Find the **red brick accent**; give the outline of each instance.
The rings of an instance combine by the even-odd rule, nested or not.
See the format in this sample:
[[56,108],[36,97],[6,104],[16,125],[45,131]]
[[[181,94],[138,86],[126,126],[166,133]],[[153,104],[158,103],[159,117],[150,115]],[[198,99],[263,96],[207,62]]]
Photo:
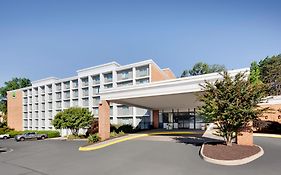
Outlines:
[[105,140],[109,138],[110,138],[110,108],[109,101],[104,100],[103,99],[99,105],[99,123],[99,137],[102,139],[100,140]]
[[153,128],[158,128],[159,126],[159,110],[153,110]]
[[277,110],[280,110],[281,108],[281,104],[265,104],[260,106],[263,108],[269,107],[270,108],[269,112],[262,114],[264,115],[260,117],[261,120],[266,121],[270,121],[279,122],[281,125],[281,112]]
[[22,119],[23,111],[23,107],[22,98],[23,98],[21,90],[15,90],[17,91],[9,92],[8,91],[7,98],[7,119],[8,125],[10,128],[14,128],[15,130],[19,131],[23,130],[23,117]]
[[253,144],[253,130],[252,123],[251,121],[247,127],[246,127],[238,134],[237,139],[237,144],[240,145],[247,145],[252,146]]

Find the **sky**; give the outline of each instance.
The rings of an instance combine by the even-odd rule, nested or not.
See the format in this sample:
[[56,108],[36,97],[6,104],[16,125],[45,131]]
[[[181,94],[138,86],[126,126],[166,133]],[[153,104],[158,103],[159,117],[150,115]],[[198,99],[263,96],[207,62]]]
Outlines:
[[63,78],[76,75],[76,70],[115,61],[121,64],[128,64],[152,58],[161,68],[170,67],[176,76],[180,76],[183,70],[189,69],[197,62],[201,61],[211,64],[223,64],[229,69],[249,67],[252,61],[262,59],[268,56],[276,55],[281,53],[281,0],[237,0],[233,1],[221,0],[160,0],[103,0],[98,1],[92,0],[24,0],[0,0],[0,85],[14,77],[25,77],[31,79],[32,81],[52,76]]

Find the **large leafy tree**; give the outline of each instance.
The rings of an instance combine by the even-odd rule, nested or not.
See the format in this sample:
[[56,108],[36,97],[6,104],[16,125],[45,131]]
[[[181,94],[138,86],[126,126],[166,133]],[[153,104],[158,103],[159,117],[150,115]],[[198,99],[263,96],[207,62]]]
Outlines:
[[281,85],[281,54],[278,54],[280,55],[269,57],[267,57],[259,62],[260,73],[261,81],[269,86],[269,95],[280,95]]
[[225,73],[221,74],[223,79],[215,81],[215,83],[206,82],[202,85],[203,89],[203,93],[199,98],[203,105],[199,109],[199,113],[204,116],[207,122],[214,122],[218,127],[219,133],[225,140],[227,145],[232,145],[232,141],[243,128],[247,126],[250,121],[257,120],[264,110],[267,110],[264,108],[259,108],[258,104],[260,103],[262,99],[265,95],[265,87],[261,84],[254,84],[247,78],[245,73],[238,73],[235,77],[231,77],[227,72],[223,72]]
[[188,70],[184,70],[181,76],[182,77],[192,76],[205,74],[217,72],[221,72],[225,70],[225,66],[223,65],[216,64],[210,65],[206,63],[202,62],[199,62],[195,64],[192,68],[193,69]]
[[78,135],[78,132],[80,128],[84,128],[89,127],[92,121],[93,121],[93,117],[90,111],[86,108],[75,107],[71,107],[71,108],[66,109],[56,114],[52,123],[56,129],[70,129],[73,135]]
[[12,78],[12,80],[5,82],[3,87],[0,88],[0,111],[5,115],[7,112],[7,100],[6,102],[7,95],[7,91],[23,88],[29,86],[31,86],[31,81],[29,79],[25,78]]

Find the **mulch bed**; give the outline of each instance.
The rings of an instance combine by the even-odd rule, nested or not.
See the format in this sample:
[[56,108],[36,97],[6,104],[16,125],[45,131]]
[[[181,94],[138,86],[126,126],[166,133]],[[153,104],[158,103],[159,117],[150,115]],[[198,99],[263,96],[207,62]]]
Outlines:
[[242,145],[232,144],[232,146],[227,146],[224,144],[205,144],[203,151],[203,154],[208,157],[211,158],[219,160],[234,160],[241,159],[257,154],[260,150],[260,148],[256,146],[246,146]]

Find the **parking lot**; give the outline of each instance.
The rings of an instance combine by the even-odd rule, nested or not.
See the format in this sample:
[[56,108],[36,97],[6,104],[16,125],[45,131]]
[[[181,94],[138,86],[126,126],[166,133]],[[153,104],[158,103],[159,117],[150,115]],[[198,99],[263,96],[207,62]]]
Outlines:
[[52,140],[34,141],[16,142],[12,139],[0,141],[0,147],[8,147],[14,150],[12,152],[0,154],[0,165],[1,175],[18,175],[22,174],[31,175],[47,175],[64,175],[62,174],[72,175],[95,174],[100,175],[104,174],[109,175],[113,174],[128,175],[137,174],[141,175],[146,174],[166,175],[171,174],[175,175],[188,174],[196,175],[209,174],[214,174],[218,175],[222,174],[235,175],[239,174],[244,175],[265,175],[280,175],[281,169],[281,139],[267,138],[260,138],[255,138],[255,143],[263,147],[265,152],[264,156],[253,162],[245,165],[228,167],[210,164],[202,160],[198,154],[200,147],[193,144],[166,140],[140,139],[132,140],[120,143],[98,150],[86,152],[79,152],[78,148],[86,143],[82,141],[66,141]]

